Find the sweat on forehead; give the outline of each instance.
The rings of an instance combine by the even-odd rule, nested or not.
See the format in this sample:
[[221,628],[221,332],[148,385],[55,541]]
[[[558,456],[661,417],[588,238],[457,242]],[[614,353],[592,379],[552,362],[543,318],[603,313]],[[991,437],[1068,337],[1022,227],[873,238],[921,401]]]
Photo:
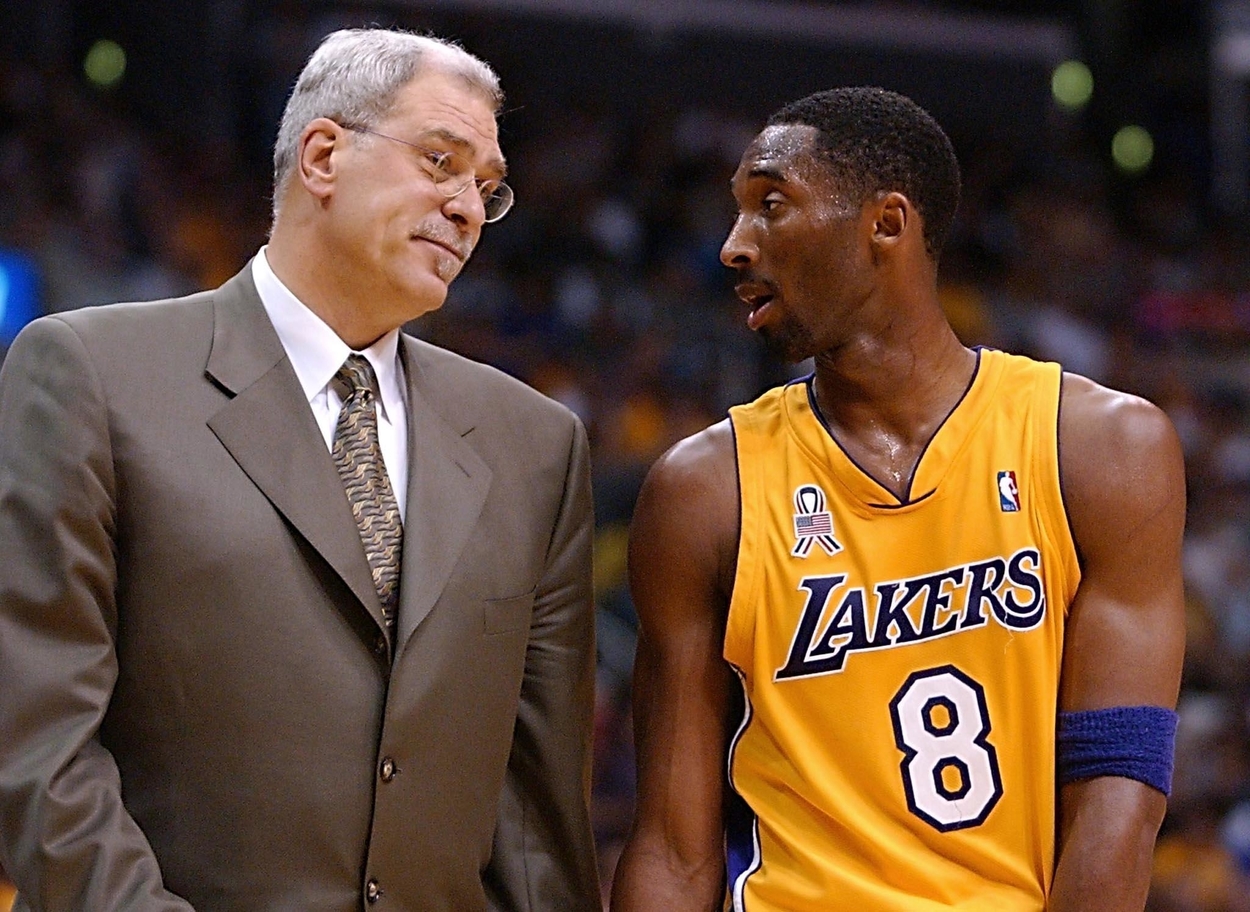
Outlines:
[[764,178],[785,184],[798,177],[808,180],[814,178],[832,178],[833,170],[819,156],[815,141],[815,129],[800,125],[777,125],[764,129],[744,151],[733,181],[735,183],[756,178]]
[[816,131],[809,126],[785,124],[768,127],[760,133],[745,151],[732,181],[733,185],[744,185],[750,181],[758,179],[781,185],[797,181],[807,185],[828,201],[836,203],[839,208],[848,211],[859,207],[864,201],[863,189],[853,182],[847,184],[839,181],[840,174],[820,154],[816,144]]
[[768,125],[755,139],[748,150],[748,154],[760,159],[787,158],[815,151],[817,131],[814,127],[798,124]]
[[860,200],[877,191],[898,191],[907,196],[923,218],[926,247],[936,259],[955,216],[960,190],[959,168],[951,142],[936,121],[911,99],[886,89],[860,86],[838,88],[815,93],[783,106],[769,118],[762,138],[771,128],[786,125],[803,125],[813,128],[815,147],[837,181]]

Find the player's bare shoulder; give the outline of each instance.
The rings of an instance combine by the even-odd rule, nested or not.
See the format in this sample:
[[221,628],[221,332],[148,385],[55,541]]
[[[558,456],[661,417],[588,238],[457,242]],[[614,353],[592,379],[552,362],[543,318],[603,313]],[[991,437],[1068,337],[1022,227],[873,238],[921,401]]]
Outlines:
[[1135,513],[1142,521],[1170,510],[1184,516],[1184,469],[1180,442],[1171,421],[1161,409],[1139,396],[1110,389],[1084,377],[1065,372],[1062,382],[1059,424],[1059,447],[1061,482],[1071,518],[1080,542],[1082,525],[1118,514],[1122,520],[1131,520]]
[[739,499],[736,452],[732,427],[728,418],[676,443],[657,460],[650,470],[638,497],[631,526],[631,564],[654,567],[681,564],[682,569],[711,575],[723,583],[736,551],[739,517]]
[[661,488],[684,499],[689,498],[714,500],[724,495],[727,481],[731,481],[730,490],[736,497],[736,456],[732,427],[729,420],[725,419],[674,444],[653,465],[648,475],[646,486]]

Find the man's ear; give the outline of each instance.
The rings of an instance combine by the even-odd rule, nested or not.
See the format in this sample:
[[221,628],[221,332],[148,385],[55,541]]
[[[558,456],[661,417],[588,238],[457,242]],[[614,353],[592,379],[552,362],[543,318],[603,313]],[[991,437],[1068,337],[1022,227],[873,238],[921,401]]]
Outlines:
[[883,195],[877,202],[875,214],[873,237],[874,243],[892,246],[897,245],[906,234],[909,226],[914,220],[918,222],[917,214],[906,196],[896,191],[892,191]]
[[311,196],[323,202],[332,196],[337,175],[336,151],[340,151],[346,140],[346,129],[328,118],[315,118],[301,132],[298,149],[299,155],[297,165],[298,179]]

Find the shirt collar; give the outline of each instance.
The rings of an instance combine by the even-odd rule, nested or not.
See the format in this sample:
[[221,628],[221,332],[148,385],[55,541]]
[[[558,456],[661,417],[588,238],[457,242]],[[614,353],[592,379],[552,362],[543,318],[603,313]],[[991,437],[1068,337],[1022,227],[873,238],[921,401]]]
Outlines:
[[[292,293],[271,269],[263,246],[253,260],[252,276],[262,303],[297,376],[306,397],[310,402],[327,387],[352,350],[332,329]],[[395,413],[391,410],[403,408],[404,394],[398,357],[399,328],[386,333],[361,353],[369,361],[377,376],[384,418]]]

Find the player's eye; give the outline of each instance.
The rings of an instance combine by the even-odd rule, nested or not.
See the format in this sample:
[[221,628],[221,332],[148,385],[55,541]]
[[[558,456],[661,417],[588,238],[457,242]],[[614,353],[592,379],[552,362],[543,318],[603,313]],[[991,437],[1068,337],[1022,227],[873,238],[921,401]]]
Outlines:
[[778,193],[770,193],[761,200],[760,207],[761,211],[768,213],[772,212],[779,208],[784,202],[784,197]]

